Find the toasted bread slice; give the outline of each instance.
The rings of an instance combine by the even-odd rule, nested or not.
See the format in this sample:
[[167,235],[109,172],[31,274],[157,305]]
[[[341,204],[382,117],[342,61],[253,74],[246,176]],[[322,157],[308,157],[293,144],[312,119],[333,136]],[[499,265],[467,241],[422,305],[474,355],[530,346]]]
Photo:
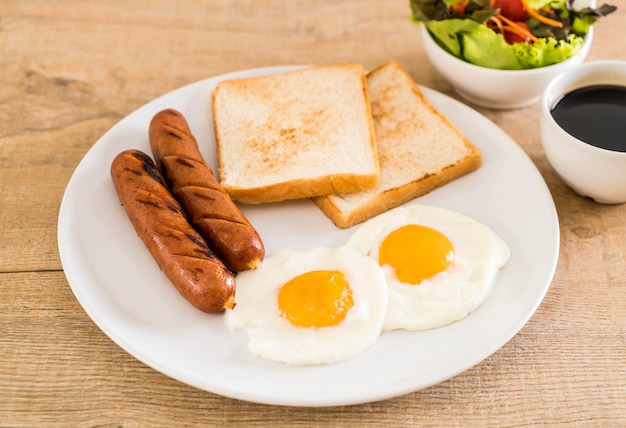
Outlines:
[[388,62],[371,71],[367,79],[380,165],[380,185],[370,190],[347,194],[338,194],[313,198],[314,202],[338,227],[345,228],[352,226],[428,192],[478,168],[481,163],[480,150],[470,142],[439,112],[424,97],[418,86],[403,68],[395,62]]
[[352,192],[375,187],[379,181],[379,169],[364,67],[359,64],[338,64],[311,67],[279,74],[220,82],[212,94],[212,104],[220,183],[233,199],[245,203],[259,203],[304,198],[340,192]]

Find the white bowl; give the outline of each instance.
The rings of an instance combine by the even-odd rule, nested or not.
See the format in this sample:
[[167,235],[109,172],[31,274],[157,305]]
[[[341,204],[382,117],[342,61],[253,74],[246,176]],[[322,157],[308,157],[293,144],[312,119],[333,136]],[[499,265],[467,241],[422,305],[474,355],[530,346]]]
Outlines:
[[565,183],[580,195],[587,196],[601,203],[626,203],[626,153],[600,148],[586,143],[574,137],[561,128],[552,116],[551,111],[556,101],[572,90],[590,85],[611,84],[626,87],[626,61],[593,61],[574,67],[555,78],[547,85],[542,97],[540,125],[542,144],[548,161]]
[[585,37],[585,41],[580,53],[560,63],[535,69],[517,70],[501,70],[478,66],[459,59],[439,46],[423,24],[419,24],[422,29],[422,38],[426,53],[433,65],[452,85],[455,91],[463,98],[477,105],[497,109],[514,109],[528,106],[538,101],[547,83],[557,75],[583,62],[589,51],[593,37],[593,26]]

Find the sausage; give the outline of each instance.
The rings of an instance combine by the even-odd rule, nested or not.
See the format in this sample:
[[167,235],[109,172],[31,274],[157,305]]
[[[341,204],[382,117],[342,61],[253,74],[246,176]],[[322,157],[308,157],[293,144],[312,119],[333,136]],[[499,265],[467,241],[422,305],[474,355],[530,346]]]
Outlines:
[[264,245],[258,233],[217,181],[210,166],[206,163],[199,150],[197,142],[190,130],[186,120],[180,112],[172,109],[166,109],[156,114],[151,121],[149,129],[149,137],[152,153],[175,197],[183,207],[195,229],[201,234],[216,254],[232,271],[237,272],[260,267],[265,255]]
[[235,306],[235,274],[228,269],[211,250],[201,236],[189,223],[182,208],[169,191],[163,177],[152,159],[145,153],[138,150],[126,150],[116,156],[111,165],[111,177],[119,198],[137,234],[142,240],[160,268],[177,289],[189,302],[202,311],[213,314]]

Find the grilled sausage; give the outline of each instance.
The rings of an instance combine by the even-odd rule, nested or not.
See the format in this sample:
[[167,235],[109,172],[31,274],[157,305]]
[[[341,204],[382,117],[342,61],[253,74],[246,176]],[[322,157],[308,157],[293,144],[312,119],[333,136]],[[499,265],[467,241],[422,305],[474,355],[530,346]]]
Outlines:
[[119,198],[137,234],[142,240],[160,268],[180,293],[197,308],[205,312],[214,313],[234,307],[235,301],[235,277],[209,248],[204,240],[190,225],[180,205],[171,194],[161,174],[152,160],[147,154],[137,150],[127,150],[116,156],[111,165],[111,177]]
[[174,196],[182,206],[194,227],[204,238],[220,259],[234,272],[238,272],[259,267],[264,259],[265,251],[263,243],[258,233],[214,177],[213,172],[200,153],[197,142],[182,114],[172,109],[167,109],[156,114],[152,119],[149,130],[150,146],[157,165],[161,168]]

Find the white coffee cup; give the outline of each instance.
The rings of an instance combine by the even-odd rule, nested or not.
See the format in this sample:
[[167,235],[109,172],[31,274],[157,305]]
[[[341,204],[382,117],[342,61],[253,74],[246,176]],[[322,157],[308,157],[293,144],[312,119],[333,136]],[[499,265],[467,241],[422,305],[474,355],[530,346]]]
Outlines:
[[[551,112],[556,102],[575,89],[596,85],[616,85],[626,87],[626,61],[594,61],[578,65],[554,78],[546,87],[542,96],[540,128],[541,132],[541,141],[548,161],[565,183],[580,195],[589,197],[598,202],[612,204],[626,202],[626,152],[597,147],[572,136],[557,123]],[[626,134],[623,137],[626,144]]]

